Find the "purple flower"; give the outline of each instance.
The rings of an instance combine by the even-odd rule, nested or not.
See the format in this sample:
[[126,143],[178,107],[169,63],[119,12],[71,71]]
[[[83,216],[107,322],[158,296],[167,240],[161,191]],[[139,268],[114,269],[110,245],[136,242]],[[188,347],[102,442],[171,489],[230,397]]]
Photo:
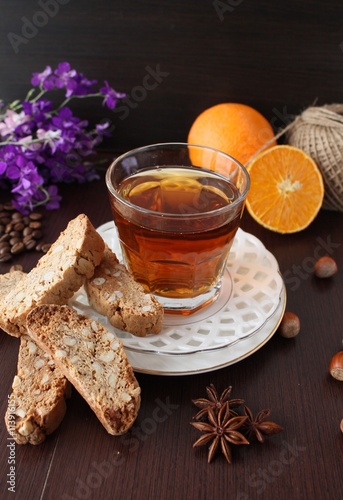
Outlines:
[[105,87],[100,88],[100,93],[104,95],[105,97],[103,101],[103,105],[106,105],[109,109],[113,110],[115,107],[118,99],[121,98],[125,97],[125,94],[116,92],[113,88],[112,89],[106,80],[105,83]]
[[66,97],[70,97],[73,93],[76,86],[75,78],[77,77],[77,72],[70,68],[70,64],[66,62],[61,62],[58,66],[54,73],[55,75],[55,82],[56,88],[60,89],[65,88],[66,90]]
[[37,101],[33,102],[25,101],[22,104],[23,109],[26,115],[30,115],[31,116],[35,115],[36,116],[42,113],[42,114],[49,113],[52,111],[52,103],[49,101],[43,98],[42,98]]
[[19,126],[26,122],[30,119],[23,111],[19,113],[9,109],[7,110],[2,122],[0,122],[0,135],[5,136],[13,133],[17,128]]
[[73,96],[84,96],[90,93],[94,93],[93,87],[97,84],[97,80],[89,80],[81,73],[77,73],[75,70],[71,69],[69,62],[60,63],[54,73],[55,75],[55,82],[56,88],[66,88],[66,97],[69,98]]
[[108,129],[109,129],[111,124],[110,121],[104,121],[104,122],[96,124],[95,129],[96,127],[96,131],[99,135],[103,135],[108,136],[110,135]]
[[71,69],[70,64],[67,62],[60,62],[54,73],[56,76],[55,80],[56,86],[57,88],[61,88],[66,87],[67,84],[69,80],[74,78],[77,74],[76,70]]
[[43,147],[47,145],[50,149],[52,154],[54,154],[58,148],[58,144],[60,140],[62,131],[58,129],[56,130],[49,129],[47,130],[42,129],[38,129],[37,132],[37,138],[43,141]]
[[53,75],[52,74],[52,70],[50,66],[47,66],[43,72],[39,73],[33,73],[32,79],[31,80],[31,84],[35,87],[40,86],[45,90],[53,90],[55,86],[55,80]]
[[75,77],[73,81],[70,81],[67,88],[66,97],[75,96],[84,96],[90,93],[94,92],[93,86],[98,82],[95,80],[89,80],[81,73]]
[[60,205],[60,202],[62,198],[58,193],[58,189],[56,185],[52,185],[47,187],[47,192],[49,196],[49,200],[46,204],[46,208],[49,210],[58,209]]
[[6,162],[0,160],[0,175],[4,174],[7,168],[7,166]]
[[32,162],[28,162],[20,167],[19,174],[16,178],[18,179],[16,186],[12,189],[12,193],[18,193],[26,195],[30,194],[34,194],[37,187],[43,184],[43,179],[38,173],[37,168]]
[[[72,68],[68,62],[61,62],[54,70],[48,65],[43,72],[33,74],[31,82],[33,86],[22,103],[16,101],[7,106],[0,100],[1,115],[0,120],[0,189],[11,189],[13,205],[24,214],[38,206],[44,206],[48,209],[58,209],[61,200],[56,183],[65,182],[86,182],[99,178],[93,160],[97,147],[105,136],[109,136],[113,129],[108,120],[91,126],[88,121],[75,116],[68,104],[73,98],[84,97],[100,97],[104,105],[113,110],[118,100],[126,95],[116,91],[106,81],[101,89],[98,89],[96,80],[90,80]],[[54,108],[52,101],[46,98],[46,93],[54,90],[64,90],[65,99],[61,105]]]
[[11,180],[17,180],[19,177],[20,179],[21,172],[21,168],[16,164],[9,164],[7,168],[7,178]]
[[58,209],[60,205],[61,197],[58,193],[58,188],[54,185],[50,185],[45,188],[41,187],[35,192],[34,199],[35,205],[40,205],[44,204],[48,210]]

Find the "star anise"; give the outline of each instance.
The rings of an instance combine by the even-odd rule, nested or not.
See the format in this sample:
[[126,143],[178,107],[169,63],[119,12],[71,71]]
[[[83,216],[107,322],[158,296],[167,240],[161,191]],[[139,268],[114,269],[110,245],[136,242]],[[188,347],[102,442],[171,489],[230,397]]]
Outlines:
[[210,409],[216,414],[218,413],[225,403],[229,403],[230,415],[233,416],[237,416],[237,413],[232,409],[240,406],[240,405],[244,404],[244,400],[240,399],[229,399],[232,391],[232,386],[230,386],[223,391],[220,397],[218,393],[213,384],[209,384],[211,385],[206,387],[206,391],[209,399],[203,398],[192,400],[193,404],[201,409],[194,417],[195,420],[200,420],[207,416]]
[[268,420],[269,416],[271,412],[269,409],[266,409],[259,411],[254,419],[252,412],[247,406],[244,406],[244,413],[247,418],[243,425],[242,429],[244,433],[248,439],[255,438],[261,443],[265,441],[265,436],[275,434],[281,432],[284,428],[275,423]]
[[194,427],[204,433],[192,446],[195,447],[204,445],[212,441],[208,451],[208,463],[210,463],[220,448],[228,463],[231,463],[231,451],[230,444],[238,445],[249,444],[249,442],[239,430],[247,419],[247,416],[231,416],[228,402],[226,401],[220,408],[218,413],[215,412],[213,408],[208,408],[208,422],[190,422]]

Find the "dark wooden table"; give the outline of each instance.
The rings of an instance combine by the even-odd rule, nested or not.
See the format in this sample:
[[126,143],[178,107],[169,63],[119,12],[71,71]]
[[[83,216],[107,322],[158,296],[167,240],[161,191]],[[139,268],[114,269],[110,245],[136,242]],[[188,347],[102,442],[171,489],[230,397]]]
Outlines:
[[[0,497],[4,499],[15,498],[28,500],[69,499],[133,499],[137,500],[198,499],[316,499],[339,500],[343,494],[343,435],[339,428],[343,415],[343,383],[335,380],[329,375],[328,366],[333,353],[342,349],[343,326],[343,214],[322,211],[307,230],[294,235],[281,235],[265,230],[254,222],[246,212],[243,219],[242,228],[258,237],[277,258],[287,289],[287,308],[297,313],[301,320],[301,333],[294,339],[285,339],[276,334],[258,351],[238,363],[216,371],[188,376],[158,376],[136,373],[143,392],[141,410],[132,430],[126,436],[116,437],[108,435],[83,399],[74,390],[66,416],[59,429],[42,444],[37,446],[15,446],[15,494],[8,491],[10,441],[3,420],[0,426],[1,439],[0,470]],[[205,387],[211,383],[220,391],[231,384],[233,397],[244,398],[255,413],[263,408],[272,408],[271,419],[285,427],[283,432],[269,438],[265,443],[239,447],[234,450],[232,465],[227,464],[223,456],[219,454],[212,463],[207,465],[207,447],[193,449],[192,445],[200,434],[189,424],[196,412],[191,400],[205,395]],[[63,186],[63,203],[60,210],[46,213],[45,222],[45,236],[52,242],[71,218],[84,211],[96,227],[111,219],[104,182],[100,180],[89,184]],[[0,332],[1,376],[1,414],[4,418],[16,366],[19,341]],[[339,267],[339,272],[332,279],[320,280],[313,277],[312,268],[315,255],[332,254]],[[17,258],[27,272],[37,262],[38,254],[32,253]],[[0,264],[0,273],[8,272],[9,264]]]

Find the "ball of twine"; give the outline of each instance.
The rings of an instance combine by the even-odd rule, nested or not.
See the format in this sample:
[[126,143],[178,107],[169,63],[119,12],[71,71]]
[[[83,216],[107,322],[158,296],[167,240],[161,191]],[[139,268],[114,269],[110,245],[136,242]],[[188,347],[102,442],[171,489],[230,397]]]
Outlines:
[[299,148],[312,157],[320,169],[322,174],[325,187],[325,193],[323,207],[330,210],[343,211],[343,104],[332,104],[319,107],[309,107],[304,111],[290,124],[285,129],[287,141],[289,144]]

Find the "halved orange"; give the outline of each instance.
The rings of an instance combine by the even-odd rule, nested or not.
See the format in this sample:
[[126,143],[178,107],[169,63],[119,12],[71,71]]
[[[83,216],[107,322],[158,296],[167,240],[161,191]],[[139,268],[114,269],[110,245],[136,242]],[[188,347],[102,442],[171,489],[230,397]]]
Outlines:
[[322,205],[324,194],[324,186],[321,172],[313,159],[300,149],[289,145],[278,145],[264,151],[249,163],[247,168],[250,175],[251,185],[246,204],[248,211],[253,218],[264,227],[279,233],[293,233],[303,230],[314,220]]

